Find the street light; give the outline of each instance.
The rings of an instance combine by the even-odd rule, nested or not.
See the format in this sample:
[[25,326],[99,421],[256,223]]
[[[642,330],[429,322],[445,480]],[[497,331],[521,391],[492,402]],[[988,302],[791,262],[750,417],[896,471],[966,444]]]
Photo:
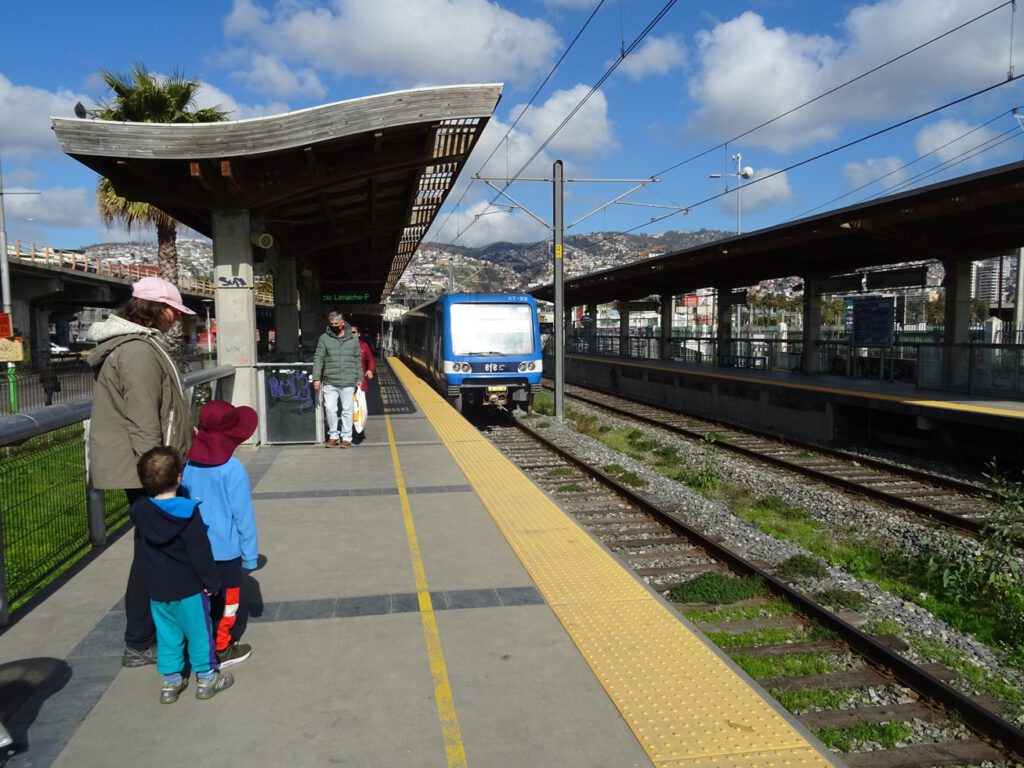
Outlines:
[[736,173],[720,173],[710,174],[708,178],[721,178],[725,176],[737,177],[736,200],[737,213],[736,226],[736,235],[741,234],[741,196],[742,180],[752,178],[754,174],[754,170],[750,166],[742,167],[742,154],[736,153],[732,158],[736,163]]
[[210,307],[213,299],[204,298],[203,301],[206,313],[206,322],[207,344],[208,359],[212,357],[212,339],[211,330]]
[[[752,178],[754,174],[753,168],[742,166],[742,156],[739,152],[731,157],[736,163],[736,173],[720,173],[710,174],[708,178],[721,178],[725,176],[735,177],[737,179],[736,196],[736,234],[741,235],[741,198],[742,180]],[[736,305],[736,327],[738,332],[742,323],[742,312],[741,305]]]

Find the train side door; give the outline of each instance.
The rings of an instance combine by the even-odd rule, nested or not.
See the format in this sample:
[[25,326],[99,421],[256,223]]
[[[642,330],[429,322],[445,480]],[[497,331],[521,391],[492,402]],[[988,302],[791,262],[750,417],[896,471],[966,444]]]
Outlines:
[[444,370],[445,350],[445,324],[444,311],[442,306],[439,302],[436,306],[433,325],[432,352],[432,376],[439,385],[445,386],[446,382]]

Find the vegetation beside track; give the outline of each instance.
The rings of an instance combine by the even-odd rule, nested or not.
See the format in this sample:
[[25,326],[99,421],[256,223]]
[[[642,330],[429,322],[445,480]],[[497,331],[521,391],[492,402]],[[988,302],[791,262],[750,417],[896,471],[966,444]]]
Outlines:
[[[792,507],[778,497],[759,497],[746,487],[729,484],[725,479],[715,445],[716,437],[710,433],[699,448],[696,461],[680,457],[678,448],[635,428],[615,428],[596,415],[567,409],[566,423],[668,479],[684,483],[704,496],[724,502],[733,514],[752,523],[770,536],[800,544],[812,557],[786,564],[787,577],[796,580],[824,571],[820,559],[863,580],[871,581],[899,598],[920,605],[951,626],[969,634],[1005,655],[1009,664],[1024,668],[1024,584],[1020,564],[1020,544],[1024,539],[1024,485],[993,474],[1000,508],[993,525],[985,530],[975,546],[966,547],[952,536],[932,538],[932,544],[916,551],[904,551],[897,542],[875,536],[852,524],[839,529],[822,525],[808,510]],[[997,681],[978,681],[978,688],[997,696],[1018,713],[1024,711],[1024,694],[1002,688]],[[817,598],[833,607],[857,609],[866,603],[864,596],[844,590],[833,590]],[[541,413],[552,414],[550,394],[535,399],[535,409]],[[938,660],[936,646],[915,645],[923,655]],[[698,599],[681,599],[673,593],[671,598],[687,603]],[[969,671],[969,663],[963,661],[958,667]],[[899,634],[905,636],[909,631],[901,626]]]

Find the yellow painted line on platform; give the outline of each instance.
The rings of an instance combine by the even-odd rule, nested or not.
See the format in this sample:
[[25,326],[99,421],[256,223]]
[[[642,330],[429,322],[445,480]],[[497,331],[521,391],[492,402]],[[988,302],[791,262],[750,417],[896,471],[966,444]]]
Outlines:
[[668,768],[707,766],[765,767],[833,765],[782,716],[630,574],[441,398],[394,357],[389,360],[393,371],[431,423],[570,637],[654,764]]
[[[739,374],[698,371],[635,361],[631,361],[630,366],[679,375],[684,374],[696,377],[729,381],[739,381],[752,384],[828,394],[834,394],[870,400],[879,400],[921,407],[991,415],[1024,420],[1024,408],[1018,409],[994,406],[988,406],[977,403],[961,403],[954,401],[936,400],[889,394],[798,382],[788,382],[772,378],[760,378]],[[567,359],[575,359],[608,362],[607,359],[586,357],[579,355],[566,355]]]
[[393,466],[414,574],[423,631],[434,688],[435,698],[446,753],[447,765],[451,768],[466,768],[467,761],[441,642],[427,582],[420,548],[390,418],[385,414],[385,421]]

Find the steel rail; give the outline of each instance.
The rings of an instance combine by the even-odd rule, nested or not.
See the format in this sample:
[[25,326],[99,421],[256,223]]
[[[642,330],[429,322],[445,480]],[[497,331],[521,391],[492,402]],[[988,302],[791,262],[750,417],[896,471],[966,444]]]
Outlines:
[[[798,473],[815,479],[934,519],[948,527],[954,528],[976,535],[985,527],[985,523],[941,510],[926,504],[852,481],[780,457],[764,454],[756,450],[725,441],[715,443],[734,453]],[[806,448],[820,455],[846,461],[856,461],[863,465],[883,471],[902,474],[920,482],[926,482],[963,492],[984,493],[984,488],[952,479],[941,478],[922,472],[892,465],[815,446],[807,445],[787,440],[785,445],[789,447]],[[699,440],[704,439],[704,434],[687,428],[669,424],[654,418],[626,410],[577,394],[566,392],[568,396],[597,407],[605,409],[623,417],[636,420],[672,432]],[[721,426],[760,440],[767,439],[764,435],[728,425]]]
[[872,664],[891,675],[895,679],[947,709],[957,711],[965,723],[979,735],[1010,754],[1018,761],[1024,759],[1024,731],[981,706],[965,695],[928,673],[788,585],[700,531],[688,525],[641,494],[567,451],[519,420],[515,420],[518,427],[559,456],[605,484],[628,501],[652,515],[678,535],[691,539],[716,558],[726,563],[737,572],[761,578],[774,590],[793,602],[797,609],[836,632],[840,638]]

